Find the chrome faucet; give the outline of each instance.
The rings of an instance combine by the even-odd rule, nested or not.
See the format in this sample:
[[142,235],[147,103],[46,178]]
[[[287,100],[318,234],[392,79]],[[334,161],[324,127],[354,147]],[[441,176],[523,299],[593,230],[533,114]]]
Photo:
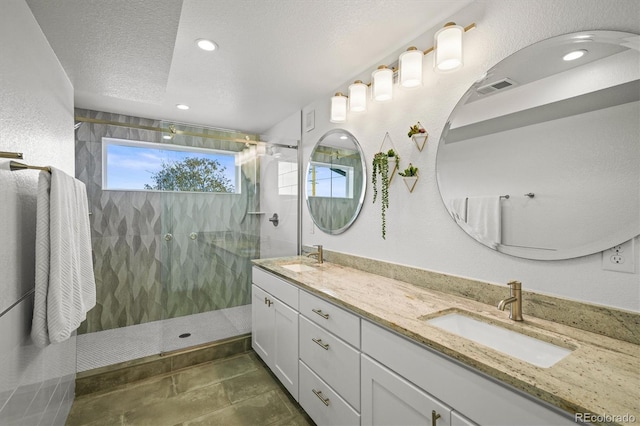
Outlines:
[[316,257],[318,261],[318,263],[322,264],[323,262],[323,246],[321,245],[316,245],[313,247],[317,247],[319,251],[307,254],[307,257]]
[[510,305],[510,314],[509,318],[515,321],[523,321],[522,312],[522,303],[521,282],[517,281],[512,281],[507,284],[510,286],[510,297],[507,298],[500,301],[497,306],[499,310],[504,311],[506,305]]

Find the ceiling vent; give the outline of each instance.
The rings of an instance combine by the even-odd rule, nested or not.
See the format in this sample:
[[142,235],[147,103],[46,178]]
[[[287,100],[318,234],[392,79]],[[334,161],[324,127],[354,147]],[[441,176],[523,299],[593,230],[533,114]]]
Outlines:
[[497,91],[506,89],[518,84],[516,82],[508,78],[503,79],[499,80],[486,85],[482,86],[477,89],[477,93],[482,95],[486,95]]

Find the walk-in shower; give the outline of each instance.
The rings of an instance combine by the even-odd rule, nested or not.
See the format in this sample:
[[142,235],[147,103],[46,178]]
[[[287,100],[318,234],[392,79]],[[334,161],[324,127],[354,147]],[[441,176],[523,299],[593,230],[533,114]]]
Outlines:
[[[251,259],[296,254],[298,249],[298,141],[260,142],[257,136],[215,129],[209,129],[93,111],[76,110],[76,121],[82,123],[76,131],[76,174],[87,186],[91,214],[92,236],[97,292],[97,304],[78,331],[78,372],[120,362],[197,345],[250,332],[251,308]],[[278,214],[278,226],[268,219]]]

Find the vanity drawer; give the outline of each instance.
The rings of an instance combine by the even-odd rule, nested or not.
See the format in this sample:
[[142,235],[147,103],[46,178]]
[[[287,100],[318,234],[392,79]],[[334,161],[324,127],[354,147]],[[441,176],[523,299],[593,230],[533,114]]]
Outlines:
[[288,283],[284,280],[279,278],[274,275],[254,266],[252,269],[252,282],[294,309],[298,311],[298,288]]
[[360,425],[360,415],[326,383],[319,377],[303,362],[299,360],[299,402],[302,407],[317,425]]
[[303,316],[299,316],[299,323],[300,337],[299,341],[300,359],[305,363],[348,402],[359,411],[360,404],[360,353],[338,338],[310,321]]
[[360,321],[359,317],[335,305],[304,291],[300,292],[299,312],[315,323],[323,327],[350,344],[357,348],[360,348]]

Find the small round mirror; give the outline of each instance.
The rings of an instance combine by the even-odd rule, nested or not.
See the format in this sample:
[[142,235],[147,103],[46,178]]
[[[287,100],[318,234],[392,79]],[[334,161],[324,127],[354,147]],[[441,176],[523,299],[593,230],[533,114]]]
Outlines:
[[363,203],[366,187],[366,166],[362,150],[356,138],[350,133],[341,129],[334,129],[324,134],[314,148],[307,166],[306,181],[306,200],[309,212],[316,226],[325,233],[332,234],[339,234],[347,230],[357,218]]

